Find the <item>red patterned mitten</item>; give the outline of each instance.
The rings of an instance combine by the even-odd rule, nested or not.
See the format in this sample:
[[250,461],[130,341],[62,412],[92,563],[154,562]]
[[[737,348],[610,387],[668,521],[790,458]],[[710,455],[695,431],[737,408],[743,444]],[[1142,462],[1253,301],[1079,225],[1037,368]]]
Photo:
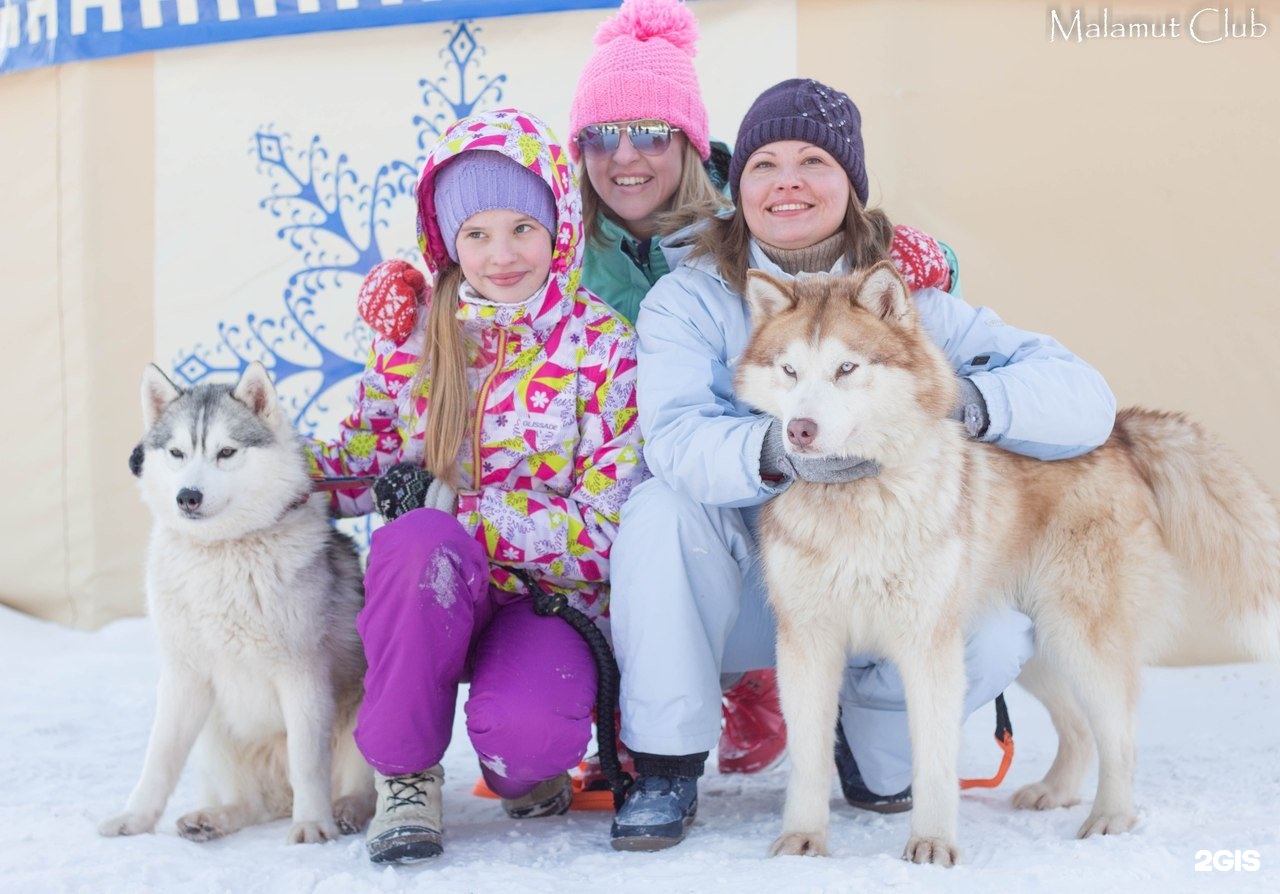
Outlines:
[[377,333],[398,343],[403,342],[413,331],[419,306],[424,303],[429,292],[425,277],[412,265],[402,260],[394,259],[381,262],[370,270],[360,288],[358,299],[358,311],[362,319]]
[[921,230],[909,226],[899,225],[894,228],[894,237],[890,247],[890,258],[900,272],[910,289],[915,290],[928,287],[934,287],[947,292],[951,288],[950,270],[945,254],[936,239]]

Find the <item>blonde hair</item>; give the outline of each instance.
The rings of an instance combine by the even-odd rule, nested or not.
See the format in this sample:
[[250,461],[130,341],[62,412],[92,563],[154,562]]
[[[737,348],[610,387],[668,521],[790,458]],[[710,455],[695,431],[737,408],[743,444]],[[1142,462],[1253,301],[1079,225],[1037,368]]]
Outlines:
[[417,395],[425,386],[428,399],[427,419],[424,438],[424,465],[432,475],[457,488],[461,477],[458,458],[472,408],[466,373],[466,354],[462,333],[456,317],[462,273],[460,266],[453,264],[439,271],[435,279],[426,320],[424,338],[418,370],[412,383],[412,394]]
[[[712,216],[696,235],[691,257],[712,256],[722,277],[738,295],[744,294],[748,268],[751,233],[739,206],[728,218]],[[842,229],[845,235],[844,255],[850,269],[863,269],[888,258],[893,235],[893,225],[881,209],[864,210],[856,196],[851,193]]]
[[[681,176],[665,210],[657,216],[658,236],[667,235],[705,216],[712,216],[730,205],[728,200],[716,189],[704,167],[701,157],[687,138],[681,141]],[[588,174],[584,157],[579,163],[578,172],[582,202],[584,231],[587,239],[603,247],[604,241],[599,222],[599,215],[604,213],[629,232],[627,225],[612,214],[595,189]]]

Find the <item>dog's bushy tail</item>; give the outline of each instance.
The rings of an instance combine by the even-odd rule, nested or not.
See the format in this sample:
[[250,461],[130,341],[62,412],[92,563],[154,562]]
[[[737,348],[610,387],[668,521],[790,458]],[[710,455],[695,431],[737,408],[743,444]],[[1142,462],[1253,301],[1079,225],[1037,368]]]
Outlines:
[[1136,468],[1154,494],[1164,541],[1197,598],[1211,600],[1210,612],[1226,621],[1229,633],[1245,654],[1258,660],[1280,660],[1280,514],[1272,497],[1238,457],[1196,423],[1179,414],[1127,409],[1119,413],[1113,438],[1128,444]]

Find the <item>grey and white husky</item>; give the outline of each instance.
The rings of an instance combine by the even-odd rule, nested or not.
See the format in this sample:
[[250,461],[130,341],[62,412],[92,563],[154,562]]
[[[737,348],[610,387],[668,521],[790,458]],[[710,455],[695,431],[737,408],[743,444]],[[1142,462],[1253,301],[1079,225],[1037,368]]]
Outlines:
[[292,815],[289,842],[318,842],[361,829],[374,812],[373,774],[355,747],[353,733],[365,663],[354,620],[364,601],[355,544],[329,526],[323,497],[313,497],[302,445],[284,412],[265,368],[254,362],[235,385],[201,385],[181,391],[153,364],[143,372],[142,399],[145,427],[141,490],[154,518],[146,572],[149,610],[158,634],[161,662],[156,713],[141,776],[122,814],[102,822],[100,832],[108,837],[153,831],[197,738],[201,746],[206,805],[176,821],[183,838],[209,841],[250,825]]

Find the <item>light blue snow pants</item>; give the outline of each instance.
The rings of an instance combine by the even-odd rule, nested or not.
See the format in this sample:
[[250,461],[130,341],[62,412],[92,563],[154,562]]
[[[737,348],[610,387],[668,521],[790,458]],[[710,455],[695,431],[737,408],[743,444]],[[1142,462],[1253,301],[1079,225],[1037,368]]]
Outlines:
[[[633,751],[666,755],[684,755],[713,750],[721,728],[721,676],[775,665],[775,623],[766,600],[763,576],[755,554],[756,509],[723,509],[698,503],[652,478],[634,489],[623,509],[621,527],[611,550],[611,623],[613,643],[621,671],[622,740]],[[882,794],[895,794],[911,784],[911,757],[903,686],[894,665],[866,654],[851,656],[841,696],[845,734],[869,790]],[[984,617],[967,636],[965,658],[968,685],[964,708],[965,716],[1006,689],[1034,650],[1032,624],[1024,614],[1006,610]]]

